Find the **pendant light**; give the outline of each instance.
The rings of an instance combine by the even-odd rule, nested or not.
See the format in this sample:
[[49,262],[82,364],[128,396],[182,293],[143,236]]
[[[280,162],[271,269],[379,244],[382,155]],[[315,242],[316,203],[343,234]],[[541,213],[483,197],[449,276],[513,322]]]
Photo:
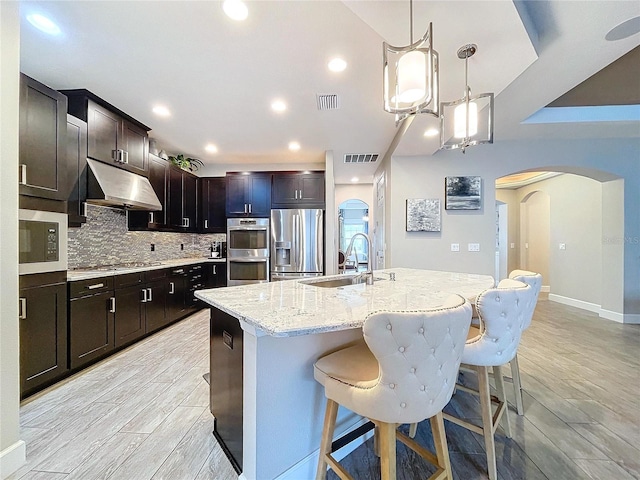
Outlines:
[[396,125],[410,115],[424,113],[439,117],[439,103],[438,54],[433,49],[432,43],[433,37],[431,22],[426,32],[417,42],[413,43],[413,1],[410,0],[410,45],[403,47],[395,47],[383,42],[384,110],[396,115]]
[[449,150],[460,148],[464,154],[466,148],[470,146],[487,143],[493,143],[493,115],[494,93],[484,93],[472,97],[470,88],[468,84],[468,59],[476,53],[478,45],[468,44],[461,47],[457,52],[458,58],[465,60],[465,92],[463,98],[450,102],[442,102],[440,121],[441,149]]

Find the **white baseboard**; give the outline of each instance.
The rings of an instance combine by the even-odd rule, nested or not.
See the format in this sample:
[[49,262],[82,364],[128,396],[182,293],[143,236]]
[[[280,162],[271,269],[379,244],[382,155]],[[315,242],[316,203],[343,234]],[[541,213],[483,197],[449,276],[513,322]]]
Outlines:
[[544,293],[549,293],[550,291],[550,286],[548,285],[542,285],[540,291]]
[[600,305],[554,294],[549,294],[549,300],[574,307],[579,308],[596,313],[602,318],[620,323],[629,324],[640,324],[640,314],[625,314],[604,309]]
[[[276,480],[295,480],[316,478],[315,477],[318,462],[319,448],[291,467],[276,478]],[[334,453],[333,456],[336,460],[340,461],[354,450],[363,444],[367,440],[373,436],[373,429],[364,435],[356,439]],[[368,420],[364,418],[352,426],[349,431],[353,430],[365,424]],[[246,480],[241,474],[238,480]]]
[[0,452],[0,479],[4,479],[6,478],[20,468],[26,462],[26,445],[24,441],[20,440],[12,445]]

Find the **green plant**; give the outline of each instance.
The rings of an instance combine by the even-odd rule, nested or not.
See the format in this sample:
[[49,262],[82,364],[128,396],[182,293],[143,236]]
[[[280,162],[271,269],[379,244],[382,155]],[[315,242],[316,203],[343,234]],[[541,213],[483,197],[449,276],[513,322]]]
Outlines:
[[175,156],[169,156],[169,160],[172,164],[177,166],[183,169],[191,171],[196,171],[204,165],[202,161],[194,158],[186,157],[182,154]]

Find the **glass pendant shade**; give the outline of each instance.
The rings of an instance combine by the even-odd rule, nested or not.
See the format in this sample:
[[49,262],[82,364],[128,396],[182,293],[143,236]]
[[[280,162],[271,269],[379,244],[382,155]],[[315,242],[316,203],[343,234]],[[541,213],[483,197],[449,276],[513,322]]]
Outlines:
[[467,104],[465,103],[458,105],[454,110],[454,137],[459,139],[476,135],[478,128],[478,107],[476,102],[470,102],[468,106],[469,107],[468,124],[467,121]]
[[429,24],[429,28],[423,37],[411,45],[404,47],[396,47],[383,43],[384,107],[385,111],[396,114],[396,124],[410,115],[421,113],[431,114],[437,117],[439,113],[439,99],[438,54],[432,49],[432,24]]

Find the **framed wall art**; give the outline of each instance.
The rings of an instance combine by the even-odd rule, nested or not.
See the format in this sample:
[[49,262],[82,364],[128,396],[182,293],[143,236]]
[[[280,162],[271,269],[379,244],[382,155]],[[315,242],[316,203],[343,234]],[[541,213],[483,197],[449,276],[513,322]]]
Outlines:
[[455,177],[445,177],[445,210],[478,210],[482,208],[482,201],[481,176],[455,176]]
[[441,232],[441,224],[440,199],[406,199],[406,232]]

